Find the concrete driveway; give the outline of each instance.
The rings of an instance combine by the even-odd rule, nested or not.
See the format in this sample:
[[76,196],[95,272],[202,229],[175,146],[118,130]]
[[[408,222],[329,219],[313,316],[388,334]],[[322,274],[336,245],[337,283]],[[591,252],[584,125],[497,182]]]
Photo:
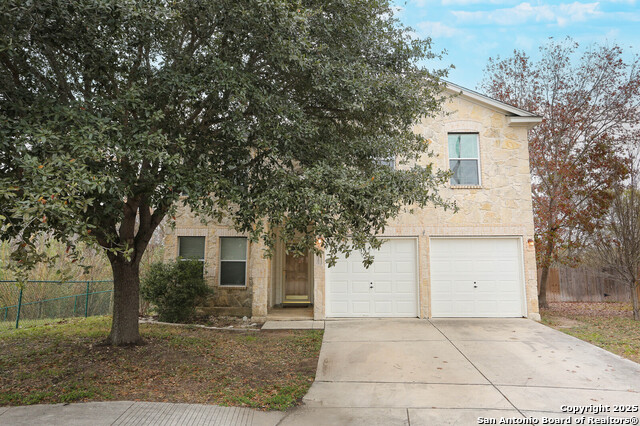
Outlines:
[[[361,320],[327,321],[316,379],[304,400],[304,405],[288,414],[280,425],[328,424],[406,425],[449,424],[480,424],[479,417],[493,419],[499,424],[501,418],[523,419],[530,416],[543,424],[543,418],[563,420],[572,417],[573,425],[579,417],[630,417],[631,424],[637,424],[638,412],[613,412],[615,405],[640,405],[640,365],[532,321],[524,319],[442,319],[436,320],[400,319],[369,319]],[[564,406],[592,409],[572,416]],[[609,406],[610,412],[594,413],[599,405]]]

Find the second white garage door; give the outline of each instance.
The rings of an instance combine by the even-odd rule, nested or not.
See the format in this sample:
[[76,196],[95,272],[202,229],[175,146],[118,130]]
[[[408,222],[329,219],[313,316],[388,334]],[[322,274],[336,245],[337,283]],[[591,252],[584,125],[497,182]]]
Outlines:
[[524,317],[523,288],[520,242],[520,238],[430,238],[431,296],[432,317]]
[[418,302],[416,249],[416,240],[411,238],[394,238],[386,241],[379,251],[374,252],[375,261],[367,270],[362,263],[362,258],[359,252],[352,252],[347,259],[341,254],[335,266],[326,269],[326,317],[418,317],[417,300]]

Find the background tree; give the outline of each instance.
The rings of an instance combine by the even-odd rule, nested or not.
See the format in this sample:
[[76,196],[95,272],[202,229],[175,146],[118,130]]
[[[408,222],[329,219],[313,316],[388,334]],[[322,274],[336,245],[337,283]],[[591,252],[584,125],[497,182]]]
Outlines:
[[323,237],[330,263],[339,251],[380,246],[375,237],[404,206],[447,205],[435,192],[449,174],[409,164],[394,170],[380,164],[380,159],[395,157],[407,162],[429,153],[427,143],[411,129],[420,116],[435,114],[440,104],[439,72],[430,73],[415,64],[432,57],[429,40],[411,40],[409,31],[395,20],[388,0],[243,0],[190,1],[76,0],[46,0],[34,2],[10,0],[0,3],[0,171],[2,239],[16,241],[13,259],[28,266],[33,263],[33,236],[47,230],[73,248],[77,240],[94,242],[104,248],[111,264],[114,281],[114,308],[110,341],[114,344],[138,343],[139,263],[153,233],[165,216],[171,217],[179,201],[205,218],[230,217],[237,230],[270,246],[280,237],[295,253],[307,250]]
[[630,141],[637,141],[638,129],[636,125],[640,119],[640,77],[637,57],[630,62],[624,62],[622,48],[594,45],[577,58],[578,44],[568,39],[562,42],[552,41],[540,48],[540,60],[534,61],[523,52],[517,51],[509,58],[489,59],[481,87],[489,96],[541,115],[544,121],[529,132],[529,151],[531,167],[537,262],[541,272],[539,292],[539,305],[547,308],[546,287],[550,265],[558,261],[573,262],[572,253],[584,243],[584,236],[591,234],[602,225],[614,195],[610,189],[625,178],[628,172],[625,162],[624,147]]
[[634,320],[640,320],[640,308],[639,304],[640,292],[638,287],[640,279],[640,186],[638,181],[640,170],[640,160],[637,149],[633,149],[628,159],[631,172],[629,180],[614,186],[611,190],[613,194],[613,201],[604,222],[604,226],[593,238],[594,246],[599,262],[610,270],[628,285],[632,301]]

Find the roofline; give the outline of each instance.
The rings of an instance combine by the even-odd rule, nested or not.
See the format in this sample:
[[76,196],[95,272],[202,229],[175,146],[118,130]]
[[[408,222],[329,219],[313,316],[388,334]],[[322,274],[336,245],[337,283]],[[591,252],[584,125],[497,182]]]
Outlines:
[[[510,120],[513,125],[537,124],[542,121],[542,117],[528,111],[521,109],[479,93],[450,82],[443,80],[446,89],[453,92],[459,93],[469,99],[508,114],[505,115],[512,115],[515,120]],[[525,118],[529,118],[531,120],[525,120]]]
[[531,117],[507,116],[507,122],[509,126],[518,126],[531,127],[542,122],[544,118],[537,116]]

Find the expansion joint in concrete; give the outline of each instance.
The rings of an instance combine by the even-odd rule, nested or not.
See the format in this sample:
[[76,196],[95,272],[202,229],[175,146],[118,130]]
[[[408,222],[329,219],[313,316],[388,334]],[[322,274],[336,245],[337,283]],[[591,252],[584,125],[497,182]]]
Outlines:
[[515,406],[511,400],[479,369],[476,364],[471,361],[452,340],[441,331],[439,327],[430,320],[428,320],[437,331],[460,353],[473,367],[497,392],[501,394],[510,405],[524,417],[527,417],[519,408]]

